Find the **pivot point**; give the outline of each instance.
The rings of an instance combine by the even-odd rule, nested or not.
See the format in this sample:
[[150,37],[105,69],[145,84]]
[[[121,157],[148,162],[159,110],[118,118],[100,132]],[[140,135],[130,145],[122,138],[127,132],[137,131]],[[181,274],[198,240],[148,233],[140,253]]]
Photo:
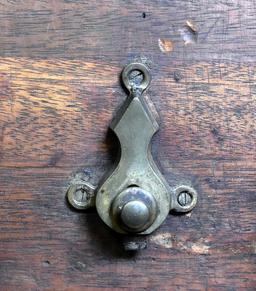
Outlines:
[[120,216],[123,223],[125,225],[129,228],[134,230],[141,229],[146,225],[150,218],[150,213],[148,208],[142,201],[138,201],[134,200],[127,203],[122,208]]

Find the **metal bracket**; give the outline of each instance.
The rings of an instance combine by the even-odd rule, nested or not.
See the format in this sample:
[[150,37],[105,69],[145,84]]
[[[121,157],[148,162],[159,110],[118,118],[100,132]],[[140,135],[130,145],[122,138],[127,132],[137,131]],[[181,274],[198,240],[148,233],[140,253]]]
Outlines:
[[[143,93],[149,86],[151,79],[148,69],[143,63],[132,63],[125,67],[122,73],[122,80],[124,85],[129,92],[129,96],[123,107],[111,123],[111,128],[117,136],[120,142],[121,150],[121,154],[120,159],[117,163],[115,168],[96,188],[88,183],[76,184],[70,186],[67,196],[69,203],[75,208],[80,210],[95,206],[102,220],[111,228],[120,233],[124,233],[149,234],[159,227],[166,218],[170,210],[174,210],[178,212],[186,212],[192,210],[197,202],[197,193],[192,187],[184,185],[180,185],[176,187],[170,187],[154,162],[151,154],[150,147],[152,136],[158,131],[159,127],[151,108],[143,97]],[[139,73],[141,77],[138,82],[131,81],[131,77],[135,73]]]

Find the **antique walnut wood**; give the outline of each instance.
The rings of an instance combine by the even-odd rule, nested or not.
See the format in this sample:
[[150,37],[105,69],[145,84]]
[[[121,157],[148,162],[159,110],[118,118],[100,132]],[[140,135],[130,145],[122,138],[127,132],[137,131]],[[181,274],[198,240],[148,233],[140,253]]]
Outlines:
[[[107,1],[42,1],[0,1],[0,131],[1,135],[0,162],[0,220],[0,284],[2,290],[141,290],[255,290],[255,253],[256,249],[255,218],[256,164],[255,147],[256,133],[255,36],[256,30],[254,1]],[[150,235],[147,249],[133,256],[124,252],[120,244],[120,237],[105,226],[94,212],[72,212],[65,201],[66,188],[75,180],[83,179],[95,186],[113,164],[117,149],[115,137],[110,134],[106,135],[108,124],[126,98],[118,79],[121,67],[135,60],[142,60],[151,67],[152,85],[148,92],[161,116],[161,128],[152,146],[152,154],[167,182],[191,180],[198,192],[198,205],[191,213],[184,215],[170,215],[160,229]]]

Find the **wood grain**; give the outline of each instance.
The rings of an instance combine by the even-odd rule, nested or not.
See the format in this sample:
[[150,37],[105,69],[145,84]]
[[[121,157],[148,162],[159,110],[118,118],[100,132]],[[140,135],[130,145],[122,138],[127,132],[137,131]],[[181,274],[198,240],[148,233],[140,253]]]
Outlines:
[[[256,235],[255,222],[256,162],[256,104],[255,1],[104,1],[104,5],[95,1],[0,1],[0,141],[0,290],[256,290],[255,272]],[[168,181],[189,179],[199,192],[199,203],[192,213],[184,215],[170,215],[161,228],[147,238],[148,248],[133,256],[124,252],[120,243],[120,238],[105,226],[93,210],[86,213],[72,211],[65,202],[65,192],[70,181],[76,172],[84,172],[95,185],[113,162],[116,150],[115,140],[107,135],[108,124],[126,97],[119,83],[119,74],[124,65],[139,57],[145,58],[150,65],[153,82],[147,93],[153,101],[161,119],[161,130],[154,139],[153,150],[154,157]],[[188,21],[194,23],[196,32],[187,27]]]

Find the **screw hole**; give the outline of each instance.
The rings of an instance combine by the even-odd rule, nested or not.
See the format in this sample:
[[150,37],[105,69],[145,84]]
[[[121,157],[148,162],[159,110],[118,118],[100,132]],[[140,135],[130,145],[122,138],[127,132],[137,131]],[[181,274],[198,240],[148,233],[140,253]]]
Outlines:
[[144,18],[146,18],[146,13],[144,11],[142,14],[142,18],[146,19]]

